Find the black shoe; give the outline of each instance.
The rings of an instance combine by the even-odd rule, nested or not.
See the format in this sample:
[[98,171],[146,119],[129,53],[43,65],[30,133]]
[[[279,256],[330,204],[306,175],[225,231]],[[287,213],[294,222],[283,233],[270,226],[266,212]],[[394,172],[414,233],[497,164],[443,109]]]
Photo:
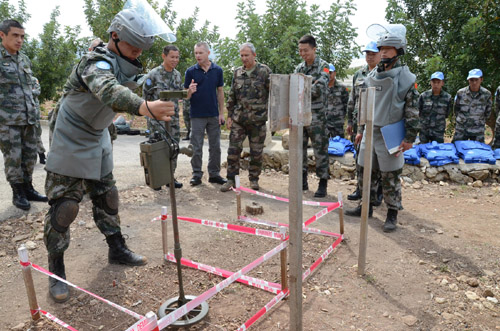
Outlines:
[[392,209],[388,209],[386,220],[383,226],[383,231],[386,232],[392,232],[396,230],[397,224],[397,220],[398,210]]
[[305,171],[304,173],[303,171],[302,177],[303,175],[302,180],[302,187],[303,191],[307,191],[309,189],[308,184],[307,171]]
[[[49,276],[49,293],[55,302],[60,303],[67,301],[69,298],[69,289],[67,284]],[[63,253],[57,254],[49,254],[48,258],[49,264],[49,271],[61,278],[66,279],[64,261],[63,257]]]
[[22,209],[23,210],[29,210],[31,206],[27,198],[23,187],[25,185],[23,184],[20,183],[16,184],[11,184],[12,189],[13,193],[12,203],[18,208]]
[[351,194],[349,194],[347,198],[352,201],[360,200],[362,196],[360,191],[359,188],[355,188],[357,189]]
[[35,190],[31,182],[27,183],[23,183],[23,187],[27,200],[30,201],[47,202],[48,198]]
[[214,177],[210,177],[209,180],[210,183],[214,183],[222,185],[226,183],[228,181],[220,176],[216,176]]
[[[183,186],[183,184],[179,182],[175,179],[174,180],[174,187],[177,188],[182,188]],[[169,187],[169,184],[165,185],[168,187]]]
[[314,197],[318,198],[322,198],[326,196],[327,192],[327,179],[320,179],[320,180],[317,191],[315,192]]
[[[361,215],[362,205],[360,204],[359,206],[353,209],[349,209],[345,211],[345,215],[349,216],[360,217],[361,217]],[[369,212],[368,216],[371,217],[373,216],[373,208],[371,204],[369,207]]]
[[192,186],[196,186],[201,184],[202,182],[201,178],[196,176],[194,176],[190,181],[190,185]]
[[108,261],[111,264],[122,264],[132,266],[141,266],[147,264],[147,259],[143,256],[137,254],[131,251],[127,246],[121,232],[118,232],[114,234],[105,238],[109,246]]
[[39,159],[39,163],[42,164],[46,164],[46,158],[45,153],[38,153]]

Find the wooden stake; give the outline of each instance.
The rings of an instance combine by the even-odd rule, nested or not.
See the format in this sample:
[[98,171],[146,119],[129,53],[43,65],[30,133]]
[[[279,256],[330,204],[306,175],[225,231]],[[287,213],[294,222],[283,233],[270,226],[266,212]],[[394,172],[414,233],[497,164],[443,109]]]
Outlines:
[[163,206],[161,210],[161,214],[162,218],[161,223],[162,237],[163,257],[164,263],[168,262],[167,258],[166,257],[168,253],[168,240],[167,242],[168,234],[168,210],[166,206]]
[[361,114],[366,113],[365,134],[364,132],[365,146],[363,181],[362,205],[361,216],[360,241],[358,260],[358,275],[364,275],[365,273],[367,242],[367,235],[368,227],[367,225],[370,201],[371,171],[372,173],[373,145],[373,122],[375,98],[375,87],[371,87],[367,89],[365,93],[361,93],[360,100],[362,109]]
[[[31,265],[24,266],[23,264],[22,269],[23,276],[28,298],[31,315],[32,319],[36,321],[40,318],[39,306],[38,306],[35,289],[31,272]],[[25,264],[29,262],[28,252],[24,245],[21,245],[18,249],[18,253],[21,263]]]
[[237,208],[237,219],[239,219],[242,214],[241,211],[241,191],[239,190],[240,188],[240,179],[239,175],[236,175],[235,178],[235,183]]
[[[281,264],[281,287],[282,291],[283,291],[288,288],[287,261],[287,247],[280,252]],[[285,240],[286,236],[286,227],[280,227],[281,240],[282,242]]]
[[338,201],[340,204],[339,212],[339,216],[340,234],[343,235],[344,233],[344,220],[343,205],[343,201],[342,192],[338,192]]

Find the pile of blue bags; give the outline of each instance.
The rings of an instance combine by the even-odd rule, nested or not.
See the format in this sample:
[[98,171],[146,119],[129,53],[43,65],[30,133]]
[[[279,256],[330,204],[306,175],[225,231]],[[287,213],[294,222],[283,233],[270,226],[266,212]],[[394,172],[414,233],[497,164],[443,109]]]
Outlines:
[[336,156],[343,156],[347,152],[353,152],[355,157],[356,151],[353,143],[349,140],[339,137],[341,136],[337,136],[329,139],[328,152],[328,154]]

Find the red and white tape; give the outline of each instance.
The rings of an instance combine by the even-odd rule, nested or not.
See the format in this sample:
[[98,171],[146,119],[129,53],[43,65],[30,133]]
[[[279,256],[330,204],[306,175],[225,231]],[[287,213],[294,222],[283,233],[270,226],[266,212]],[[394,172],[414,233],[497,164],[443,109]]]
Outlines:
[[306,278],[310,276],[315,269],[327,258],[337,245],[339,245],[342,240],[342,237],[339,237],[332,245],[328,247],[326,251],[322,254],[318,260],[316,260],[303,274],[302,279],[304,282]]
[[[88,291],[66,280],[35,264],[29,263],[33,269],[38,271],[48,276],[56,279],[72,287],[82,291],[99,300],[137,319],[142,319],[143,316],[132,311],[126,308],[112,302],[95,294]],[[21,265],[25,266],[26,264],[21,262]]]
[[127,331],[158,331],[160,330],[158,326],[157,315],[152,312],[148,312],[144,318],[137,322],[126,330]]
[[284,298],[289,295],[289,290],[285,288],[285,291],[282,291],[269,302],[262,308],[253,316],[237,329],[239,331],[245,331],[266,313],[269,311]]
[[264,262],[268,260],[282,250],[287,247],[289,241],[285,241],[268,252],[241,269],[230,277],[224,280],[215,286],[206,291],[202,294],[164,317],[158,321],[159,328],[162,329],[168,326],[210,298],[215,295],[245,274],[249,272]]
[[[284,202],[289,202],[289,199],[283,197],[279,197],[274,195],[268,194],[258,191],[253,190],[245,187],[240,187],[239,190],[249,193],[252,194],[267,198],[276,200]],[[329,206],[329,205],[338,203],[340,202],[327,202],[307,201],[306,201],[301,202],[305,205],[314,206]],[[237,192],[238,190],[238,189],[233,188],[233,191]]]
[[[280,284],[270,282],[260,279],[244,275],[236,281],[251,286],[259,288],[272,293],[276,294],[282,289]],[[231,277],[234,273],[226,270],[210,266],[190,260],[183,258],[182,257],[181,262],[182,265],[206,272],[226,278]],[[173,262],[177,262],[173,254],[169,253],[165,257],[168,261]]]
[[340,204],[338,202],[330,205],[327,208],[323,209],[314,215],[308,220],[303,223],[303,226],[307,226],[316,221],[322,217],[326,215],[335,209],[339,207]]
[[44,316],[50,320],[63,327],[69,330],[74,331],[78,331],[78,330],[70,326],[70,325],[56,317],[50,313],[40,309],[39,308],[39,312]]

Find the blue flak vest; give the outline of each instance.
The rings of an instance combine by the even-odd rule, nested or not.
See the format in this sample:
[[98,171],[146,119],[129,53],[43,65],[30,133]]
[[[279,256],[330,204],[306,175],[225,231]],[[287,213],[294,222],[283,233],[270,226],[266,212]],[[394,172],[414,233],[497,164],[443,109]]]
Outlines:
[[339,137],[341,136],[337,136],[329,139],[328,152],[328,154],[336,156],[344,156],[346,152],[353,152],[355,157],[356,153],[353,143],[349,140]]
[[458,156],[462,158],[465,163],[481,163],[496,164],[496,160],[492,148],[488,145],[477,141],[467,140],[465,141],[456,141],[455,144],[457,150]]
[[434,140],[433,142],[419,145],[420,155],[426,158],[432,166],[440,166],[451,163],[458,164],[459,160],[455,146],[451,143],[438,143]]
[[420,164],[420,160],[419,145],[417,145],[408,150],[404,152],[404,157],[406,165],[407,164],[414,165],[418,165]]

